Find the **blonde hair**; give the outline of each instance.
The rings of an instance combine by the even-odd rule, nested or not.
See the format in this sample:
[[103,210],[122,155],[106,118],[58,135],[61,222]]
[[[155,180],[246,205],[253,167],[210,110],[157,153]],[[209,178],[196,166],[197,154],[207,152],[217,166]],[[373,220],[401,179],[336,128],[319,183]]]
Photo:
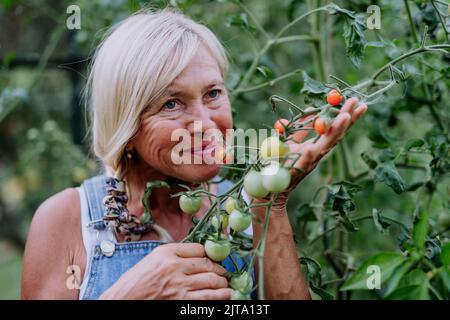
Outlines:
[[224,78],[228,68],[228,62],[225,50],[213,32],[205,26],[192,20],[173,8],[166,8],[161,10],[148,9],[137,12],[109,30],[101,43],[95,51],[86,88],[86,97],[90,106],[92,123],[92,144],[94,153],[102,162],[108,175],[123,177],[126,171],[127,161],[124,153],[126,145],[136,133],[139,127],[141,115],[145,108],[151,105],[184,69],[194,55],[200,43],[206,46],[217,63]]

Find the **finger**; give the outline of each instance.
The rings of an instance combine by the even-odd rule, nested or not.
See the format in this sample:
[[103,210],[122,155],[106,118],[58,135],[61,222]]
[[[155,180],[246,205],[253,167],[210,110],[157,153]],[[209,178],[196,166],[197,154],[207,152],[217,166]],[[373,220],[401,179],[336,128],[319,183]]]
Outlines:
[[302,154],[297,162],[294,167],[303,171],[308,171],[312,164],[314,159],[314,154],[312,145],[305,145],[302,149]]
[[[297,131],[292,134],[291,136],[296,143],[299,143],[305,139],[309,132],[309,130],[300,130],[302,131]],[[315,116],[314,114],[303,117],[302,117],[295,123],[299,123],[304,122],[314,117]],[[311,128],[312,128],[312,122],[310,122],[303,127],[304,129]],[[304,110],[306,112],[307,112],[313,109],[315,109],[311,107],[309,107]]]
[[230,288],[224,288],[220,289],[208,289],[191,291],[187,293],[186,298],[192,300],[230,300],[231,297],[234,291]]
[[190,290],[214,289],[227,288],[228,286],[228,282],[226,278],[218,275],[212,272],[208,272],[206,273],[200,273],[191,275],[186,277],[185,283]]
[[335,120],[332,125],[329,131],[318,140],[314,146],[314,149],[319,157],[322,157],[331,150],[332,147],[337,144],[337,143],[345,134],[351,123],[351,118],[350,114],[346,113],[341,113]]
[[362,115],[363,114],[367,111],[368,107],[366,104],[360,104],[354,111],[352,115],[351,114],[352,121],[351,119],[352,124],[356,122]]
[[344,135],[349,127],[351,123],[351,116],[349,113],[345,112],[341,112],[335,119],[331,125],[330,129],[320,138],[325,138],[338,139]]
[[346,100],[346,101],[341,109],[341,113],[344,112],[348,112],[346,113],[352,114],[354,108],[357,106],[359,101],[357,97],[353,97]]
[[184,273],[188,275],[199,273],[211,272],[216,274],[220,276],[224,275],[227,272],[225,268],[218,264],[205,257],[206,258],[194,258],[186,259],[182,261],[184,268]]
[[178,243],[176,244],[168,244],[174,246],[174,252],[178,257],[185,258],[201,257],[205,257],[205,253],[204,246],[198,243]]

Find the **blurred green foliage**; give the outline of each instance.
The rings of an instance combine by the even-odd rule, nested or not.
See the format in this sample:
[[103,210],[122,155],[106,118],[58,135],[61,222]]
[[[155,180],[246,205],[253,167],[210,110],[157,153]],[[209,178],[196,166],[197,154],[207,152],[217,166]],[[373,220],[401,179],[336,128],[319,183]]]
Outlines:
[[[370,108],[364,119],[355,125],[345,139],[344,152],[333,152],[301,183],[289,204],[289,211],[303,264],[308,272],[310,284],[321,297],[345,299],[410,298],[448,298],[450,276],[444,262],[448,254],[448,237],[450,209],[449,149],[450,83],[449,54],[431,53],[412,58],[397,65],[404,80]],[[239,86],[267,39],[262,29],[271,37],[286,24],[311,9],[330,2],[322,0],[279,0],[275,1],[191,0],[149,1],[127,0],[31,1],[1,0],[0,5],[0,181],[0,240],[0,298],[19,298],[21,256],[30,220],[38,205],[49,196],[65,188],[77,185],[100,168],[90,153],[85,111],[80,98],[86,75],[87,60],[106,29],[142,7],[176,6],[196,20],[206,24],[217,34],[228,51],[232,66],[227,82],[231,92]],[[240,92],[233,97],[235,127],[244,128],[269,128],[278,116],[287,116],[288,112],[272,112],[267,98],[273,94],[281,95],[300,105],[309,104],[308,95],[300,93],[306,82],[300,71],[321,82],[333,84],[330,73],[353,85],[366,79],[385,63],[418,46],[424,26],[428,27],[428,44],[449,43],[442,35],[442,18],[448,27],[447,9],[444,1],[376,1],[335,1],[335,3],[355,14],[359,21],[366,22],[368,5],[377,4],[381,9],[381,30],[345,29],[348,17],[323,12],[295,25],[285,36],[307,35],[321,41],[287,41],[274,46],[260,57],[257,67],[243,89],[264,84],[260,89]],[[370,259],[382,264],[403,266],[391,272],[395,277],[384,290],[361,290],[363,268],[354,273],[360,266],[372,263]],[[74,3],[81,8],[81,30],[67,31],[66,8]],[[324,180],[330,175],[335,183],[349,178],[361,188],[340,198],[350,185],[332,185]],[[316,208],[318,187],[326,185],[331,195],[324,203],[325,210]],[[336,198],[353,208],[346,212],[344,224],[336,215]],[[410,253],[420,249],[419,257],[408,265],[398,259],[400,251]],[[366,39],[355,48],[355,36],[362,33]],[[341,169],[347,163],[352,171],[350,177]],[[338,290],[353,273],[353,278],[345,284],[349,291]],[[423,207],[427,218],[420,223],[421,211]],[[410,21],[405,4],[412,10]],[[323,237],[323,232],[331,227],[335,228]],[[293,73],[281,81],[276,78]],[[354,226],[359,231],[350,232]],[[442,13],[440,20],[436,10]]]

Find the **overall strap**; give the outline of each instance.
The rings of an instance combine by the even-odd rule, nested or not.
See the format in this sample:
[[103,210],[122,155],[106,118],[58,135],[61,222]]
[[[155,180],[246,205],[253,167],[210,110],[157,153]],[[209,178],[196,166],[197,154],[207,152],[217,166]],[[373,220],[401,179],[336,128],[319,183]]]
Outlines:
[[98,175],[84,181],[83,185],[88,203],[90,224],[94,229],[99,230],[103,229],[106,227],[102,219],[104,214],[105,210],[103,203],[103,198],[107,195],[106,186],[106,177],[102,175]]
[[217,187],[217,191],[218,195],[221,195],[225,193],[231,188],[233,187],[233,182],[229,180],[224,180],[219,183],[218,183]]

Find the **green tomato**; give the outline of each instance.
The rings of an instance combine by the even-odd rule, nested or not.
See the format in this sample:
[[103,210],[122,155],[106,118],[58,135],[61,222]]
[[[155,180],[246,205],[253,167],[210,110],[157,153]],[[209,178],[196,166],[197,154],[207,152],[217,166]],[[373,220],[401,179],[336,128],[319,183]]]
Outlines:
[[237,208],[238,204],[236,199],[232,197],[228,197],[226,200],[225,205],[225,209],[228,214],[230,214],[233,210]]
[[218,262],[223,260],[229,255],[231,251],[231,247],[229,243],[225,241],[220,241],[220,242],[212,240],[206,240],[205,244],[204,244],[206,255],[212,260]]
[[244,189],[248,195],[253,197],[256,198],[262,198],[268,195],[269,191],[263,186],[261,173],[253,170],[248,173],[244,179]]
[[253,286],[253,280],[249,273],[244,271],[241,275],[237,276],[231,278],[230,283],[230,287],[236,290],[244,292],[250,292]]
[[219,227],[219,219],[221,225],[220,229],[223,230],[228,227],[228,221],[229,219],[228,214],[222,213],[221,213],[218,219],[217,215],[214,215],[211,220],[211,223],[218,231]]
[[202,201],[200,197],[193,196],[181,195],[180,199],[179,200],[179,205],[181,209],[184,213],[191,214],[193,214],[199,211],[202,205]]
[[291,180],[291,176],[288,170],[276,164],[271,164],[263,169],[261,173],[263,186],[270,192],[277,193],[285,191],[289,187]]
[[232,229],[238,232],[246,229],[250,226],[252,219],[252,218],[251,214],[241,212],[241,211],[235,209],[230,213],[229,220],[229,224]]
[[251,300],[250,294],[242,292],[238,290],[235,290],[230,299],[231,300]]
[[260,152],[262,157],[267,160],[272,159],[277,159],[281,157],[282,157],[289,152],[289,146],[285,143],[280,140],[278,136],[273,136],[266,138],[262,143],[260,147]]

